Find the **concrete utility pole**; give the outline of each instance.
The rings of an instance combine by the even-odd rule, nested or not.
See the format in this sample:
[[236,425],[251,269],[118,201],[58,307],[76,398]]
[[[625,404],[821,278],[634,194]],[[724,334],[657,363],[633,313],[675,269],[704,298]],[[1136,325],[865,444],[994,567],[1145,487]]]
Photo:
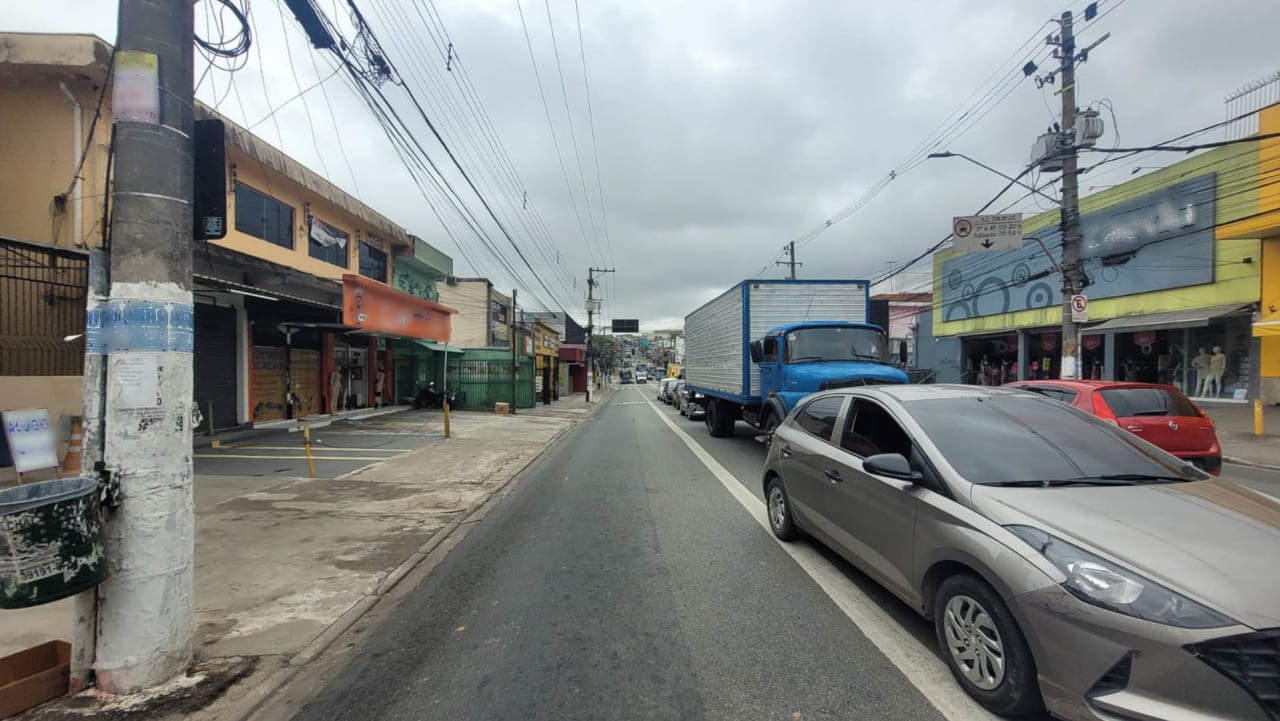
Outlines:
[[595,268],[590,266],[588,280],[588,296],[586,305],[588,313],[587,342],[587,395],[586,399],[589,404],[592,400],[592,394],[594,382],[593,356],[592,349],[594,337],[593,321],[595,308],[595,301],[593,293],[596,282],[595,274],[613,273],[615,269]]
[[790,279],[795,281],[796,277],[796,267],[804,264],[796,261],[796,241],[792,241],[783,249],[789,253],[789,261],[776,261],[775,265],[785,265],[790,267]]
[[519,368],[517,343],[519,342],[518,329],[516,321],[517,289],[513,288],[510,312],[511,342],[512,354],[511,352],[512,366],[511,384],[512,400],[510,410],[510,414],[516,414],[517,398],[517,383],[519,375]]
[[1061,14],[1061,31],[1057,50],[1061,63],[1060,69],[1062,106],[1061,126],[1067,140],[1063,151],[1061,224],[1062,228],[1062,351],[1060,373],[1061,379],[1078,379],[1080,375],[1080,327],[1072,318],[1071,296],[1083,290],[1080,257],[1082,238],[1080,225],[1077,148],[1079,140],[1075,135],[1076,109],[1075,67],[1076,53],[1072,12],[1066,11]]
[[192,459],[193,327],[191,244],[193,217],[193,9],[190,2],[119,1],[117,58],[115,64],[115,178],[112,201],[109,298],[97,339],[107,356],[104,463],[120,490],[121,505],[105,522],[105,546],[109,575],[99,589],[98,638],[94,667],[98,688],[115,694],[161,685],[184,672],[192,660],[194,523]]

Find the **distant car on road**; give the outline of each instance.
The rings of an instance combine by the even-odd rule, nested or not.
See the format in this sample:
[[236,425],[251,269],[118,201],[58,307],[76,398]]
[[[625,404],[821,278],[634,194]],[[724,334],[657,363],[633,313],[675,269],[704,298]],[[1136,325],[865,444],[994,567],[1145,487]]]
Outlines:
[[1010,383],[1006,386],[1037,393],[1071,405],[1126,430],[1195,466],[1216,475],[1221,472],[1222,454],[1213,421],[1175,386],[1145,383],[1081,380],[1045,380]]
[[635,374],[635,383],[647,383],[648,379],[647,372],[644,370],[637,370]]
[[629,369],[623,369],[619,371],[619,384],[634,384],[634,377],[633,372]]
[[675,394],[677,408],[681,414],[691,419],[704,417],[706,412],[706,399],[703,393],[691,389],[685,381],[678,381]]
[[1017,717],[1046,710],[1055,717],[1075,719],[1276,719],[1280,703],[1275,684],[1280,675],[1280,575],[1274,571],[1280,552],[1280,500],[1207,474],[1110,423],[1037,394],[998,388],[938,385],[883,385],[823,391],[802,400],[773,435],[762,478],[768,524],[781,540],[793,540],[801,529],[838,552],[934,623],[942,658],[963,690],[993,713]]
[[679,380],[672,378],[664,378],[658,383],[657,399],[669,405],[675,405],[675,396],[674,392]]

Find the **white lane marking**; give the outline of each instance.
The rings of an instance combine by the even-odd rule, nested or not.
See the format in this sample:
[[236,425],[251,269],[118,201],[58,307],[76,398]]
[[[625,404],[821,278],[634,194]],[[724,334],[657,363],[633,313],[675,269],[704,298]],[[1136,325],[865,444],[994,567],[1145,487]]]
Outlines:
[[903,674],[943,716],[954,721],[993,721],[997,719],[965,694],[943,663],[829,562],[808,544],[777,541],[767,523],[764,502],[750,491],[695,440],[663,413],[656,403],[646,400],[655,413],[685,444],[690,450],[762,527],[814,581],[859,629]]

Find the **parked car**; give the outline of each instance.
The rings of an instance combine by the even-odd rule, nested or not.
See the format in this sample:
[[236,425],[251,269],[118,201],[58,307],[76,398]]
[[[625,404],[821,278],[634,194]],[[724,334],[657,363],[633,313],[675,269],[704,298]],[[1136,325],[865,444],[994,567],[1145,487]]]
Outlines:
[[1012,383],[1008,386],[1037,393],[1072,405],[1118,426],[1216,476],[1221,471],[1222,455],[1213,421],[1175,386],[1145,383],[1081,380],[1045,380]]
[[676,405],[675,389],[679,381],[673,378],[665,378],[659,382],[657,395],[659,400],[669,405]]
[[676,393],[676,402],[679,413],[691,419],[704,418],[706,413],[706,396],[700,391],[692,390],[685,381],[680,381],[677,386]]
[[941,654],[960,686],[989,711],[1010,716],[1046,711],[1065,719],[1275,719],[1280,671],[1280,575],[1274,572],[1280,552],[1280,500],[1206,474],[1108,422],[1040,395],[997,388],[939,385],[882,385],[823,391],[803,400],[775,432],[762,477],[769,526],[780,539],[793,540],[802,529],[846,558],[933,622]]

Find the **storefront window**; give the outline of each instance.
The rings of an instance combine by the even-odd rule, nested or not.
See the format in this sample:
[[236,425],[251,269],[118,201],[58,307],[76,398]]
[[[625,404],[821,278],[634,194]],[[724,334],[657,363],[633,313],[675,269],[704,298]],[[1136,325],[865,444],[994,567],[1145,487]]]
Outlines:
[[1060,375],[1061,339],[1061,331],[1029,332],[1027,343],[1029,357],[1027,361],[1026,379],[1033,380],[1059,379]]
[[1018,356],[1017,334],[1010,334],[1006,336],[966,339],[962,342],[965,362],[965,382],[970,384],[995,386],[1017,380]]
[[1247,391],[1252,361],[1250,355],[1251,321],[1247,315],[1223,318],[1206,327],[1189,329],[1187,333],[1189,351],[1186,393],[1194,397],[1211,398],[1232,398],[1237,391]]
[[1139,331],[1131,333],[1120,333],[1116,335],[1116,361],[1113,380],[1123,381],[1173,384],[1182,389],[1182,377],[1186,362],[1182,330],[1163,330],[1159,331]]

